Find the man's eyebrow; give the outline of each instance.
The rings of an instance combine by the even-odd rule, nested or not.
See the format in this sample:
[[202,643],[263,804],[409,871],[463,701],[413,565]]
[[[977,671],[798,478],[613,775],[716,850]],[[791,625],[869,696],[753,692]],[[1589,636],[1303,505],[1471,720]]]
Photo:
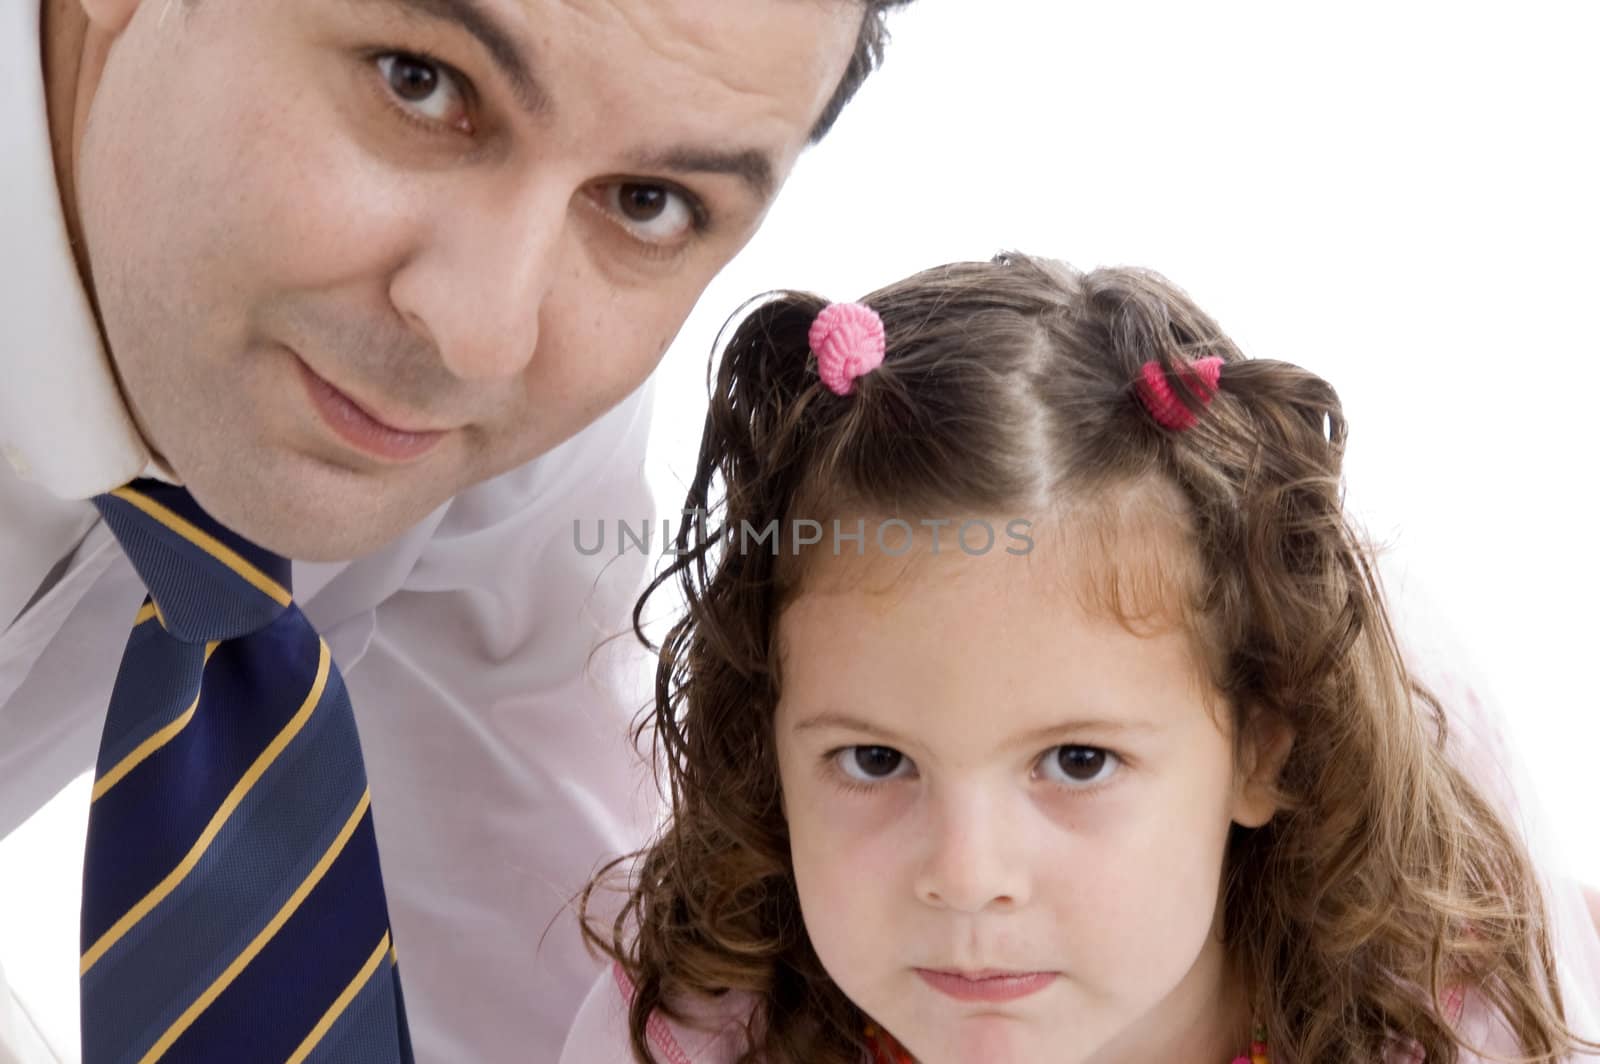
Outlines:
[[[524,109],[535,116],[550,109],[552,99],[533,73],[526,56],[533,50],[513,31],[505,26],[480,0],[344,0],[347,4],[390,7],[412,16],[455,25],[476,39],[508,80]],[[644,172],[702,173],[727,174],[739,177],[762,203],[771,198],[777,185],[776,168],[771,156],[760,149],[724,150],[696,147],[682,147],[637,154],[630,162]]]
[[770,155],[758,149],[733,150],[729,151],[700,148],[675,148],[659,152],[642,153],[633,157],[629,162],[645,172],[658,171],[682,173],[702,173],[727,174],[739,177],[762,202],[770,199],[776,184],[775,167]]
[[479,0],[345,0],[350,4],[391,7],[411,16],[457,26],[479,42],[510,84],[519,102],[527,112],[536,116],[549,109],[549,96],[534,75],[527,58],[533,50],[520,36],[506,26]]

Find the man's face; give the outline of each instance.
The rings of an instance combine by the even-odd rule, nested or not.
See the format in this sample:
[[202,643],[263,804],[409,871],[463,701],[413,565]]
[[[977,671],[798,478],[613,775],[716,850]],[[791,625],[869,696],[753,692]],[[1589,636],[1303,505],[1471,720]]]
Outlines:
[[552,449],[633,391],[655,365],[705,285],[751,236],[846,68],[862,14],[851,2],[652,0],[237,0],[125,0],[134,13],[113,45],[88,116],[78,161],[79,203],[99,310],[122,384],[145,437],[215,517],[272,549],[307,560],[350,556],[386,541],[461,489]]

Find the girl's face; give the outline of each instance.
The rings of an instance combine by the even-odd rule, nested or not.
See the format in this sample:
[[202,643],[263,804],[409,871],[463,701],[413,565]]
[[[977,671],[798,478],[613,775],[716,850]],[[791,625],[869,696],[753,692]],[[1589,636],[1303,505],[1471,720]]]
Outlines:
[[1224,848],[1231,822],[1259,827],[1274,811],[1260,774],[1236,765],[1231,726],[1186,634],[1175,627],[1135,636],[1110,615],[1087,610],[1073,590],[1087,573],[1067,534],[1041,538],[1031,554],[968,555],[946,543],[936,554],[924,543],[906,557],[818,557],[779,626],[783,690],[774,725],[797,885],[809,938],[838,987],[924,1063],[1222,1061],[1243,1047],[1250,1019],[1233,991],[1217,933]]

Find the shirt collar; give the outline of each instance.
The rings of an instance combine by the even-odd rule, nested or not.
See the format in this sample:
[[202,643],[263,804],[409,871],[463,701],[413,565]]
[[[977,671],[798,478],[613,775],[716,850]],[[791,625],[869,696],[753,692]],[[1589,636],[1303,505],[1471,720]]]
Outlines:
[[8,382],[0,391],[0,452],[19,475],[63,499],[90,498],[146,474],[171,479],[151,457],[124,402],[72,253],[55,178],[43,80],[40,0],[0,3],[0,157],[1,163],[0,230],[8,235],[0,270],[0,378]]

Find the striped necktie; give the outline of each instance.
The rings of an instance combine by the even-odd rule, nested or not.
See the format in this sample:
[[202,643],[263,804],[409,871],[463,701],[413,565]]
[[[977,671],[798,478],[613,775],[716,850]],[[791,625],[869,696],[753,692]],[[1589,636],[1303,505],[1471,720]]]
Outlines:
[[290,597],[290,563],[248,543],[210,519],[182,488],[140,480],[95,501],[150,593],[135,622],[114,687],[98,758],[86,849],[81,927],[81,1017],[84,1064],[324,1064],[408,1064],[412,1060],[380,871],[368,791],[351,704],[328,647]]

